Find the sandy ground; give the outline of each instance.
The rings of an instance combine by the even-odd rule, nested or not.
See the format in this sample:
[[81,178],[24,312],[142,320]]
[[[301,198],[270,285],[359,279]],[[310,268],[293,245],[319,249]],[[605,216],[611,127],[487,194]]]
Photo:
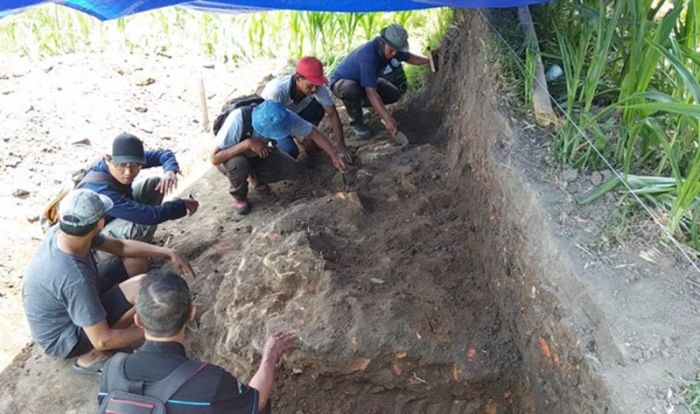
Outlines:
[[36,220],[43,207],[66,183],[72,172],[88,164],[110,150],[111,140],[120,132],[130,132],[144,140],[146,148],[169,148],[175,151],[184,173],[191,179],[208,166],[203,160],[212,142],[211,134],[203,131],[200,91],[200,77],[204,82],[209,110],[209,119],[213,120],[226,97],[232,94],[246,94],[254,91],[264,76],[277,72],[287,62],[262,60],[239,67],[215,65],[205,58],[102,54],[59,56],[35,64],[18,59],[0,61],[0,207],[0,227],[5,235],[0,246],[0,311],[3,315],[0,326],[5,338],[0,345],[0,369],[4,367],[28,340],[29,336],[21,305],[21,280],[26,267],[43,234]]

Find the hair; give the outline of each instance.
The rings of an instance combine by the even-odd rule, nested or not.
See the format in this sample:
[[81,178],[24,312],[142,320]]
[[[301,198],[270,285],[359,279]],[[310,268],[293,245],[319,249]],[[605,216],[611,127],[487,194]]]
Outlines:
[[89,233],[94,229],[95,229],[99,222],[99,220],[91,224],[85,225],[72,225],[62,221],[59,222],[59,226],[61,231],[69,235],[81,237],[85,236]]
[[150,272],[142,281],[136,300],[135,306],[144,330],[150,335],[156,337],[166,337],[173,336],[180,332],[189,319],[191,308],[190,291],[186,282],[182,277],[170,271],[161,271]]

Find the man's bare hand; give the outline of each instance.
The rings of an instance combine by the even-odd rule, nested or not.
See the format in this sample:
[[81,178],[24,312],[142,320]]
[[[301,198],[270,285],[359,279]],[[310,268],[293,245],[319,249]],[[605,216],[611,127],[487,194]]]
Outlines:
[[246,140],[248,145],[248,149],[252,151],[257,154],[260,158],[264,158],[268,157],[270,153],[270,149],[267,145],[265,141],[255,138],[250,138]]
[[396,121],[393,117],[389,117],[389,118],[384,120],[384,123],[387,130],[390,135],[391,138],[395,138],[398,130]]
[[186,274],[195,277],[194,271],[193,270],[187,259],[184,258],[180,253],[173,249],[172,248],[169,255],[170,259],[173,263],[178,271],[182,274]]
[[347,168],[345,161],[340,156],[337,152],[331,159],[334,166],[341,174],[344,174]]
[[274,365],[279,361],[280,357],[290,350],[294,348],[297,338],[296,334],[291,331],[281,331],[269,337],[266,342],[263,351],[262,360]]
[[197,210],[199,206],[199,202],[193,199],[184,199],[186,209],[189,216],[193,215]]
[[160,181],[156,188],[160,193],[166,195],[174,191],[177,186],[178,179],[177,177],[177,173],[173,171],[167,171],[164,176]]
[[345,164],[352,164],[352,155],[348,148],[344,146],[339,146],[337,152],[337,154]]

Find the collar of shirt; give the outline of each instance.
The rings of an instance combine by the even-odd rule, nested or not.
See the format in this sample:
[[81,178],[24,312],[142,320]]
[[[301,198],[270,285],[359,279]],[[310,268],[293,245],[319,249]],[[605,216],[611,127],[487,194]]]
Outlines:
[[162,354],[171,354],[186,357],[186,352],[184,347],[181,343],[177,342],[164,342],[158,341],[146,340],[142,346],[136,352],[152,352]]
[[376,36],[378,37],[375,37],[373,41],[374,41],[376,48],[375,48],[378,55],[382,60],[386,60],[385,55],[384,57],[384,52],[383,48],[384,44],[380,36]]
[[306,95],[302,94],[302,96],[297,100],[295,96],[296,76],[296,74],[292,74],[290,77],[289,86],[289,96],[293,103],[298,103],[300,102],[306,98]]

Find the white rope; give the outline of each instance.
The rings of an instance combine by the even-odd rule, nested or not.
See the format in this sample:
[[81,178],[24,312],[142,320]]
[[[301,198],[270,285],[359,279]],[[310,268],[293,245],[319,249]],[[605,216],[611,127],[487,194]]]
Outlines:
[[[672,234],[668,228],[663,224],[657,216],[643,201],[634,191],[629,185],[620,172],[617,171],[613,166],[597,148],[589,137],[570,116],[549,92],[545,85],[542,85],[539,81],[532,73],[528,73],[540,87],[544,87],[550,99],[555,105],[574,127],[578,133],[582,136],[593,150],[605,164],[608,168],[620,181],[631,195],[635,199],[678,249],[699,275],[700,273],[700,268],[696,262],[692,259],[683,246]],[[527,67],[520,57],[483,12],[480,8],[479,13],[510,51],[524,70],[527,71]]]

